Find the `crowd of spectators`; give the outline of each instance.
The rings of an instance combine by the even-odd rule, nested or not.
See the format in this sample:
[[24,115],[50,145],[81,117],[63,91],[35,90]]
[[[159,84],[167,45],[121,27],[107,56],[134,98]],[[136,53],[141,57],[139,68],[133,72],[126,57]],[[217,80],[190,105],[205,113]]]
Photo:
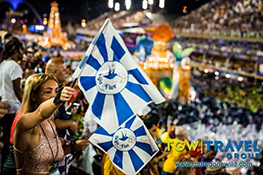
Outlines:
[[262,63],[263,53],[262,51],[263,47],[262,43],[257,43],[241,41],[235,41],[231,40],[229,41],[217,39],[188,38],[177,38],[173,40],[181,43],[183,48],[193,47],[195,49],[191,57],[193,61],[200,63],[204,65],[207,65],[216,69],[220,69],[231,72],[240,73],[244,73],[252,76],[257,75],[262,75],[261,71],[259,68]]
[[263,19],[262,0],[226,0],[228,1],[220,0],[214,0],[208,3],[207,3],[196,10],[187,15],[180,18],[173,23],[172,27],[176,33],[184,33],[205,35],[216,36],[214,35],[223,36],[242,37],[261,38],[263,35],[262,29],[263,25]]

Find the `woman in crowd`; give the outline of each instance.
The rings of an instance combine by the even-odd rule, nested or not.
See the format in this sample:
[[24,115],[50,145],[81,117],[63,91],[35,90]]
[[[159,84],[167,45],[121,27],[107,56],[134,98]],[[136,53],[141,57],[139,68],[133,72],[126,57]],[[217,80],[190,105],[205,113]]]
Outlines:
[[55,126],[51,119],[57,108],[64,102],[69,100],[73,93],[73,89],[69,87],[65,87],[62,89],[58,90],[57,80],[51,75],[47,74],[38,74],[31,77],[25,88],[22,103],[21,117],[16,124],[13,136],[13,140],[16,165],[18,175],[48,175],[49,171],[48,166],[55,163],[63,158],[64,154],[73,151],[73,147],[77,151],[85,149],[88,145],[88,141],[82,140],[77,142],[77,147],[72,145],[62,147],[62,143],[57,135]]
[[3,128],[3,135],[2,140],[4,144],[4,147],[2,151],[2,163],[4,163],[6,159],[8,152],[9,139],[10,135],[10,130],[15,114],[18,110],[21,104],[22,94],[20,83],[22,77],[23,71],[17,63],[18,60],[22,58],[23,52],[23,47],[21,42],[17,38],[13,38],[5,44],[1,61],[0,62],[0,93],[1,101],[8,104],[8,110],[7,114],[5,114],[1,120],[0,124]]

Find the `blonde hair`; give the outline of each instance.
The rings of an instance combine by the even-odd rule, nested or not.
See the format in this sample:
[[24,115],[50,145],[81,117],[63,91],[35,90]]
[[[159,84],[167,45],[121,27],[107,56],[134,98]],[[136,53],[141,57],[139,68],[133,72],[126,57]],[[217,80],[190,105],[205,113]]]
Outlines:
[[26,114],[24,113],[33,112],[31,111],[35,110],[35,103],[32,98],[32,95],[35,94],[39,93],[39,90],[42,85],[49,80],[53,80],[57,82],[56,78],[53,75],[49,74],[35,74],[31,76],[26,80],[26,82],[23,96],[22,103],[22,110],[21,114]]

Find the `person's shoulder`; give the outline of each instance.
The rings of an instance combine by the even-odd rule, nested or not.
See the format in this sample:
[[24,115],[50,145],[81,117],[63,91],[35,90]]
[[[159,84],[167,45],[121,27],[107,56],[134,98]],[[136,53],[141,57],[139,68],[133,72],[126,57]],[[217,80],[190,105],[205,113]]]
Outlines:
[[4,60],[3,63],[4,63],[4,67],[7,67],[5,68],[10,67],[15,67],[20,65],[15,61],[13,60]]
[[8,59],[3,61],[4,62],[7,64],[17,64],[17,62],[16,61],[11,59]]

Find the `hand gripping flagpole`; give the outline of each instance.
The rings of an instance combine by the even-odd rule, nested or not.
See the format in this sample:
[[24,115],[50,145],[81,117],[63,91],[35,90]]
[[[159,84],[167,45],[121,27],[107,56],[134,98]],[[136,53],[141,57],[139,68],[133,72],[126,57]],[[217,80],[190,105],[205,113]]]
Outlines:
[[85,54],[78,66],[77,71],[76,69],[73,75],[74,81],[71,87],[73,88],[76,82],[84,69],[86,61],[88,60],[90,55],[92,52],[96,44],[99,37],[106,27],[107,25],[110,21],[110,19],[108,18],[103,25],[100,30],[95,37],[92,42]]

